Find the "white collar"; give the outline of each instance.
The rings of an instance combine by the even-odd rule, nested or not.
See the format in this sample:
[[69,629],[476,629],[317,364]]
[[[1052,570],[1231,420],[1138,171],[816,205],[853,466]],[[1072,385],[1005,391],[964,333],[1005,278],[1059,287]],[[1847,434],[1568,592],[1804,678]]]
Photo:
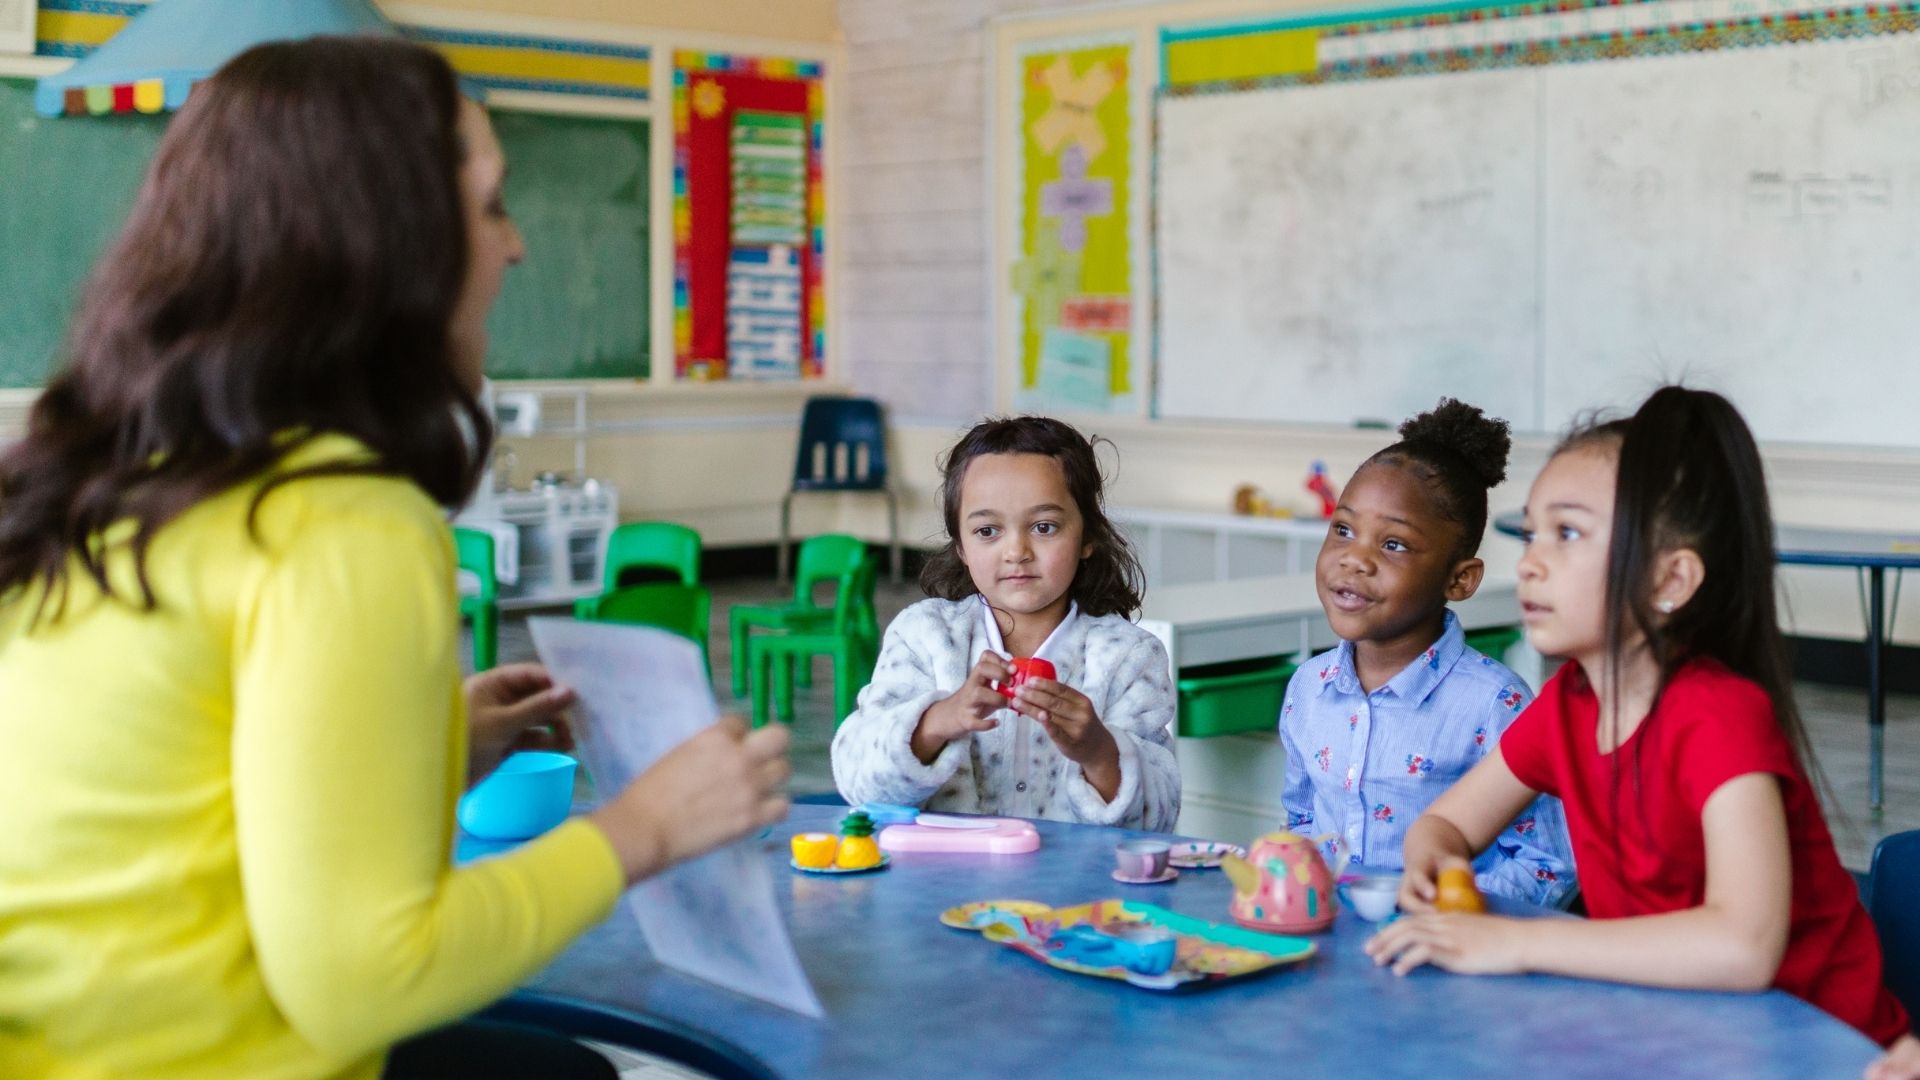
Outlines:
[[[984,631],[989,648],[1006,658],[1010,658],[991,608],[984,596],[980,596],[980,602]],[[1049,658],[1049,651],[1056,641],[1063,641],[1065,633],[1075,622],[1079,614],[1077,602],[1071,600],[1068,611],[1062,620],[1032,655],[1036,658]]]

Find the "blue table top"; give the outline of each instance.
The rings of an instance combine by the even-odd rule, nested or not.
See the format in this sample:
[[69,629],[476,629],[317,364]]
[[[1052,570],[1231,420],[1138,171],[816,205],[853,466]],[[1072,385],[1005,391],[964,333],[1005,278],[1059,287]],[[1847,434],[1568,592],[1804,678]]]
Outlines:
[[[1920,534],[1869,530],[1840,529],[1805,526],[1779,525],[1775,529],[1777,560],[1785,564],[1899,568],[1920,568]],[[1523,534],[1524,514],[1516,511],[1498,515],[1493,523],[1497,532],[1517,538]]]
[[891,869],[868,875],[820,878],[788,868],[788,838],[796,831],[829,830],[844,810],[797,805],[788,821],[759,843],[778,868],[778,899],[789,915],[795,944],[829,1016],[812,1021],[667,970],[654,963],[625,909],[579,940],[528,985],[531,990],[669,1018],[742,1048],[782,1077],[977,1076],[1143,1076],[1542,1077],[1856,1077],[1877,1049],[1856,1031],[1790,995],[1665,991],[1551,977],[1463,977],[1425,969],[1402,979],[1375,967],[1361,949],[1372,927],[1345,910],[1308,962],[1175,996],[1054,970],[1013,950],[937,923],[945,908],[980,899],[1033,899],[1061,906],[1115,897],[1140,900],[1213,921],[1225,921],[1231,887],[1219,870],[1187,870],[1172,884],[1127,887],[1110,879],[1113,844],[1139,832],[1039,821],[1044,846],[1029,856],[894,855]]

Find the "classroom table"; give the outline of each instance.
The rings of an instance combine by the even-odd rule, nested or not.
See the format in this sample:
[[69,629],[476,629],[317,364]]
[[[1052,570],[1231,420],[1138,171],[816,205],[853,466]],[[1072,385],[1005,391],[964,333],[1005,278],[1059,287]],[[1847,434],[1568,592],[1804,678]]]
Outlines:
[[[1314,573],[1303,573],[1154,588],[1146,593],[1139,625],[1162,640],[1176,675],[1182,667],[1269,656],[1307,654],[1334,646],[1337,641],[1317,594]],[[1518,623],[1517,583],[1510,579],[1485,579],[1472,598],[1449,606],[1467,631]]]
[[662,1018],[736,1049],[777,1077],[1245,1077],[1264,1076],[1406,1078],[1462,1077],[1856,1077],[1877,1052],[1870,1039],[1782,991],[1746,994],[1659,990],[1553,977],[1464,977],[1424,969],[1402,979],[1374,966],[1361,949],[1372,928],[1344,910],[1308,961],[1200,990],[1173,995],[1053,970],[1007,947],[937,923],[941,910],[973,900],[1023,898],[1061,906],[1116,897],[1145,901],[1201,918],[1224,922],[1231,887],[1219,870],[1188,870],[1170,884],[1131,887],[1111,880],[1114,843],[1143,834],[1112,828],[1039,821],[1044,846],[1034,854],[1014,856],[894,855],[890,869],[865,875],[820,878],[788,869],[788,839],[796,831],[830,830],[844,809],[796,805],[790,819],[761,841],[799,954],[828,1013],[825,1021],[807,1019],[662,968],[651,960],[632,916],[623,909],[585,935],[529,983],[528,993]]
[[[1893,604],[1897,609],[1900,575],[1905,569],[1920,568],[1920,534],[1783,525],[1776,525],[1776,558],[1780,564],[1852,568],[1866,579],[1862,600],[1866,625],[1865,647],[1867,656],[1869,745],[1869,803],[1872,814],[1879,817],[1883,808],[1885,693],[1883,664],[1887,630],[1892,621],[1885,590],[1887,570],[1895,571]],[[1496,530],[1516,538],[1523,534],[1523,515],[1517,512],[1500,515],[1495,522]]]

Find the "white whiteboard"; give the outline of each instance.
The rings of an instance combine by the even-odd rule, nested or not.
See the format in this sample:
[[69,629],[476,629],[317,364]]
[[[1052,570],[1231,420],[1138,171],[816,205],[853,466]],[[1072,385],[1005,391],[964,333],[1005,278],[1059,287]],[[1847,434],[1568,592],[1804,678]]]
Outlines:
[[1157,216],[1160,337],[1157,409],[1166,416],[1303,421],[1401,418],[1435,404],[1437,384],[1502,416],[1535,407],[1538,155],[1532,77],[1502,72],[1168,99],[1161,103]]
[[[1160,416],[1270,420],[1398,419],[1452,394],[1533,430],[1557,430],[1588,408],[1630,406],[1661,381],[1676,378],[1728,392],[1764,440],[1863,445],[1920,446],[1920,190],[1920,40],[1847,41],[1163,100],[1158,161]],[[1471,212],[1415,214],[1452,193],[1475,198]],[[1229,164],[1250,156],[1269,168],[1239,170]]]

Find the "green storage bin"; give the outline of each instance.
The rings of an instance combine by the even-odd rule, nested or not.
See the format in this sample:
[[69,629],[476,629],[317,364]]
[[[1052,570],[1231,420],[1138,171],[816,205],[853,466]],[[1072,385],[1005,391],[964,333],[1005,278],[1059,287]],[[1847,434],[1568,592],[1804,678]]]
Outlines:
[[1286,686],[1297,666],[1291,657],[1269,657],[1183,669],[1176,685],[1178,696],[1177,734],[1184,737],[1208,737],[1254,731],[1276,731]]
[[1464,635],[1466,645],[1495,660],[1505,663],[1506,652],[1523,638],[1523,629],[1517,625],[1481,629]]

